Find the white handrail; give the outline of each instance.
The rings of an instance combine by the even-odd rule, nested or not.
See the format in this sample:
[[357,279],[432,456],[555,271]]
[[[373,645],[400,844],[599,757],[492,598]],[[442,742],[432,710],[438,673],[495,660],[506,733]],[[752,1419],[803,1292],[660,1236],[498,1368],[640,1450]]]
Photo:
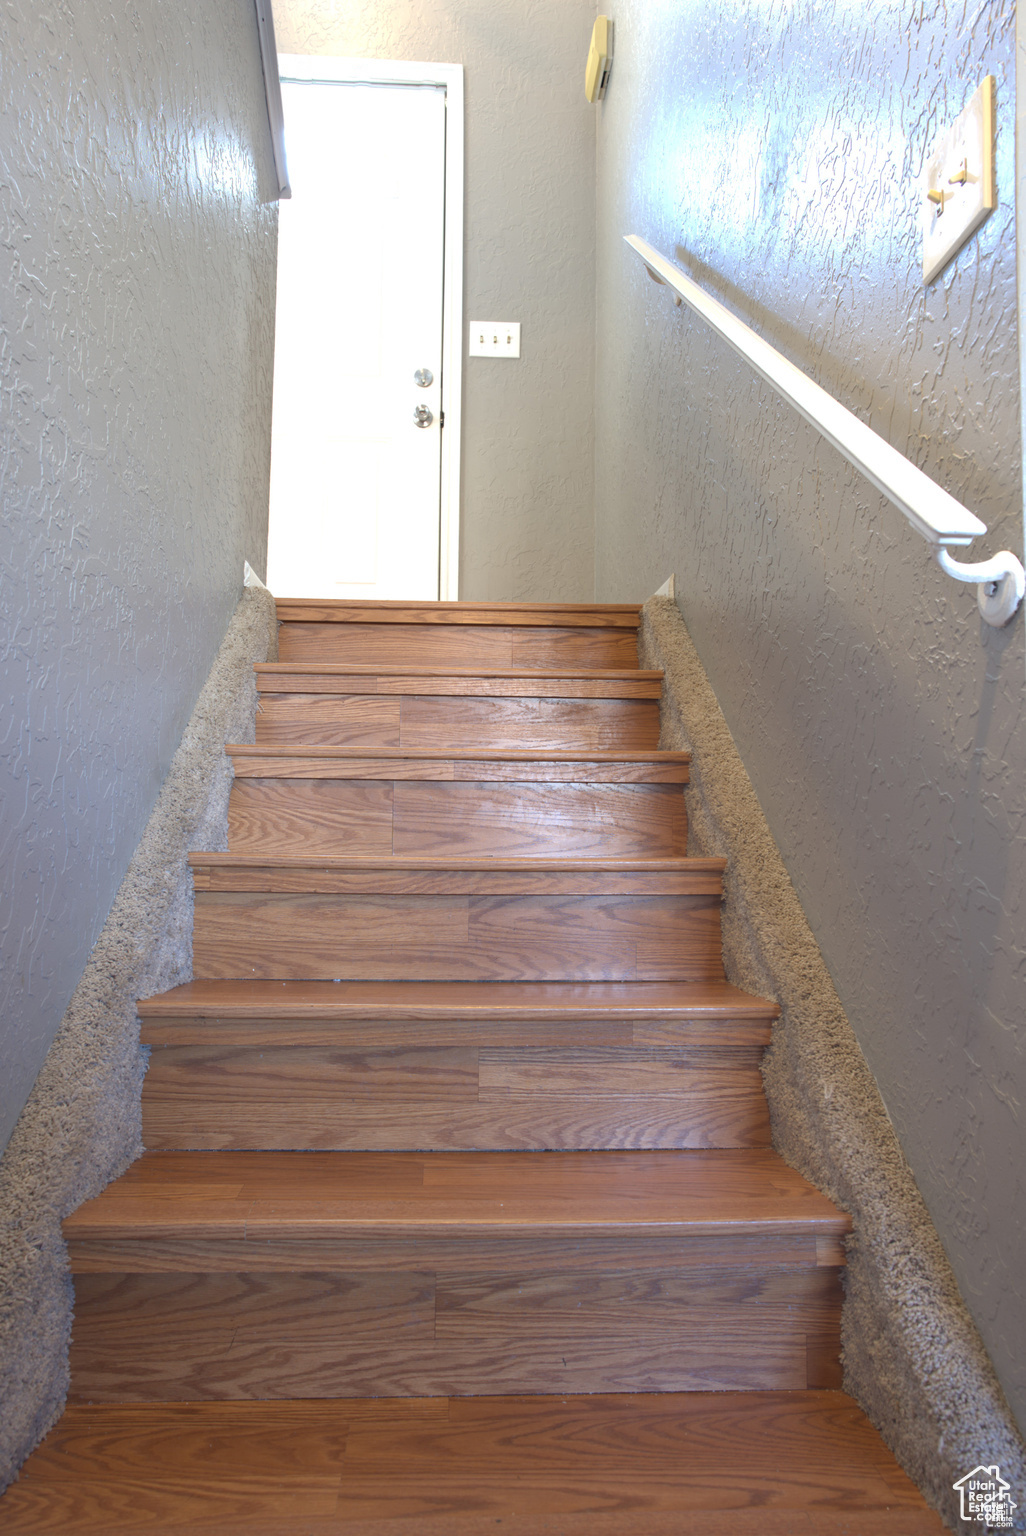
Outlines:
[[989,624],[1007,623],[1021,603],[1026,583],[1026,574],[1016,556],[1006,550],[979,566],[960,564],[948,555],[944,545],[964,546],[988,530],[984,523],[763,339],[640,237],[631,234],[624,239],[640,256],[653,280],[666,286],[702,318],[901,511],[916,530],[931,543],[942,568],[957,579],[979,583],[979,609]]

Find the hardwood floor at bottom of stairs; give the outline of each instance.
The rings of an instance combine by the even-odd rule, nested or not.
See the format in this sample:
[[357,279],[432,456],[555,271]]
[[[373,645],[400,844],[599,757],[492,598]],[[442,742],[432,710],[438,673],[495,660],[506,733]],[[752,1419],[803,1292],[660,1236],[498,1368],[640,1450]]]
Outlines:
[[501,1536],[855,1536],[941,1536],[945,1529],[852,1400],[838,1391],[511,1398],[137,1405],[68,1409],[0,1502],[0,1521],[7,1536],[47,1533],[179,1536],[473,1536],[495,1530]]

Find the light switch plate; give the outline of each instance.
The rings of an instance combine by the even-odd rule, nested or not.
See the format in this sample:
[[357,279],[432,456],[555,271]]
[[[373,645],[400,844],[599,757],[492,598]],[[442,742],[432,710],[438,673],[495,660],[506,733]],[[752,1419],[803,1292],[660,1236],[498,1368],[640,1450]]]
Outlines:
[[924,172],[922,194],[923,282],[930,285],[997,205],[994,159],[994,75],[986,77],[955,122],[938,137]]
[[520,358],[520,323],[500,321],[471,321],[469,329],[469,356]]

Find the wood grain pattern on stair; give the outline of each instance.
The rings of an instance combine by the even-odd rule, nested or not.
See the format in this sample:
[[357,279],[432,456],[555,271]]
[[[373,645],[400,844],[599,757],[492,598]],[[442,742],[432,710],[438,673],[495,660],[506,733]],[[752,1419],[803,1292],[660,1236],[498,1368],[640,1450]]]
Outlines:
[[575,1150],[757,1147],[770,1145],[769,1114],[753,1093],[730,1087],[715,1095],[709,1090],[677,1098],[633,1095],[530,1098],[490,1097],[486,1092],[464,1104],[454,1095],[437,1100],[419,1099],[413,1105],[310,1099],[287,1105],[230,1098],[191,1103],[147,1093],[143,1107],[143,1140],[147,1149],[243,1149],[247,1148],[387,1150]]
[[779,1012],[778,1004],[743,991],[724,981],[709,983],[508,983],[354,982],[341,984],[313,982],[192,981],[141,1001],[137,1007],[148,1028],[156,1027],[153,1021],[213,1017],[220,1020],[303,1019],[419,1020],[442,1023],[458,1019],[549,1021],[553,1019],[629,1019],[643,1025],[675,1027],[681,1020],[772,1020]]
[[685,807],[680,788],[674,784],[550,782],[405,782],[401,771],[393,784],[378,778],[237,778],[229,800],[229,849],[240,853],[417,856],[584,856],[596,854],[647,858],[684,853],[687,836]]
[[400,745],[404,748],[445,749],[455,739],[468,747],[508,747],[584,751],[608,749],[633,750],[655,749],[658,745],[660,726],[658,696],[588,696],[583,693],[575,696],[527,697],[471,697],[442,699],[423,696],[404,695],[401,700]]
[[756,1091],[759,1082],[758,1051],[729,1052],[580,1047],[538,1048],[443,1046],[432,1043],[370,1051],[336,1043],[326,1048],[288,1044],[279,1048],[216,1045],[157,1047],[147,1087],[160,1097],[197,1103],[207,1100],[277,1101],[283,1089],[304,1099],[437,1100],[440,1090],[477,1098],[481,1089],[496,1099],[523,1094],[532,1098],[571,1095],[685,1097],[707,1092],[714,1098],[728,1091]]
[[484,1520],[518,1536],[848,1536],[943,1536],[944,1529],[853,1401],[839,1392],[806,1392],[591,1395],[577,1398],[501,1397],[281,1402],[178,1403],[69,1408],[3,1499],[5,1529],[12,1536],[67,1530],[93,1536],[161,1531],[161,1536],[292,1536],[301,1521],[304,1536],[406,1536],[480,1536]]
[[322,1343],[248,1341],[231,1334],[168,1337],[163,1348],[112,1357],[108,1348],[75,1347],[71,1400],[102,1402],[224,1399],[230,1397],[268,1399],[363,1397],[376,1390],[388,1396],[482,1395],[504,1390],[502,1383],[517,1382],[517,1391],[540,1393],[605,1391],[802,1390],[807,1384],[805,1337],[754,1326],[712,1335],[701,1324],[693,1337],[682,1329],[676,1338],[630,1333],[623,1342],[606,1334],[539,1341],[519,1336],[506,1340],[496,1328],[482,1344],[448,1338],[419,1341],[412,1329],[376,1344],[368,1339],[340,1347]]
[[685,853],[687,840],[685,804],[679,787],[671,784],[589,783],[402,783],[394,786],[393,851],[397,856],[524,856],[533,853],[543,857],[599,855],[646,858]]
[[683,752],[596,752],[588,756],[567,752],[451,750],[445,755],[423,750],[392,749],[371,755],[362,750],[318,745],[299,750],[276,744],[266,745],[229,745],[224,749],[232,762],[234,779],[289,780],[308,778],[363,780],[403,780],[492,782],[585,783],[682,785],[688,783],[690,754]]
[[[550,1158],[538,1153],[147,1153],[101,1193],[64,1220],[68,1241],[170,1236],[185,1239],[206,1234],[245,1238],[258,1250],[261,1239],[344,1237],[349,1230],[364,1235],[504,1232],[517,1225],[532,1233],[639,1235],[801,1232],[842,1237],[851,1222],[824,1196],[770,1151],[577,1152]],[[227,1181],[241,1188],[233,1198],[204,1198],[204,1185],[220,1190]],[[183,1200],[183,1183],[195,1193]],[[161,1195],[169,1183],[174,1194]]]
[[284,1091],[307,1100],[356,1099],[377,1100],[407,1097],[413,1102],[453,1092],[455,1098],[476,1097],[479,1083],[479,1053],[471,1047],[440,1047],[433,1044],[405,1050],[395,1049],[374,1054],[333,1048],[293,1047],[268,1051],[264,1048],[187,1046],[157,1049],[146,1089],[167,1102],[176,1099],[199,1104],[203,1099],[279,1102]]
[[524,979],[632,980],[669,979],[715,980],[722,977],[718,895],[475,895],[463,896],[198,891],[194,919],[194,973],[199,977],[507,980]]
[[[632,668],[515,668],[436,666],[361,666],[354,664],[321,662],[310,664],[279,662],[254,664],[260,697],[285,694],[305,697],[327,694],[335,696],[486,697],[518,699],[661,700],[663,672]],[[456,732],[449,732],[447,749],[463,744]]]
[[[222,1018],[213,1013],[181,1018],[143,1018],[141,1042],[162,1049],[169,1046],[248,1047],[275,1049],[303,1046],[334,1050],[376,1051],[431,1047],[455,1047],[527,1049],[651,1047],[664,1050],[716,1052],[717,1059],[733,1061],[733,1051],[760,1053],[770,1038],[771,1018],[727,1020],[697,1018],[651,1027],[639,1022],[576,1018],[532,1019],[512,1022],[501,1019],[456,1018],[437,1023],[416,1019],[381,1019],[296,1017]],[[324,984],[355,986],[361,983]],[[436,984],[407,983],[411,986]]]
[[323,697],[312,695],[271,695],[263,697],[258,708],[255,731],[257,743],[270,742],[296,745],[321,744],[361,747],[370,750],[398,748],[401,740],[400,721],[402,699],[366,695]]
[[400,856],[362,859],[331,855],[248,855],[225,852],[208,852],[189,855],[196,891],[246,892],[258,891],[411,895],[580,895],[719,895],[726,862],[722,859],[663,856],[652,858],[565,857],[561,858]]
[[290,620],[279,629],[279,659],[282,664],[348,663],[387,667],[406,666],[524,668],[638,669],[636,630],[614,626],[566,626],[480,625],[399,622],[385,625],[355,621],[340,623]]
[[72,1365],[76,1394],[107,1402],[129,1393],[140,1401],[154,1398],[359,1396],[367,1379],[381,1379],[398,1395],[431,1391],[492,1392],[510,1373],[530,1390],[621,1388],[633,1361],[652,1390],[801,1388],[807,1385],[808,1341],[838,1344],[840,1293],[836,1272],[784,1268],[765,1273],[735,1266],[682,1276],[674,1270],[641,1274],[615,1270],[591,1275],[584,1294],[575,1275],[508,1271],[492,1275],[378,1274],[114,1274],[81,1278]]
[[[608,1019],[560,1018],[522,1020],[456,1018],[432,1023],[417,1019],[385,1019],[296,1017],[220,1018],[213,1012],[180,1018],[143,1018],[140,1042],[161,1047],[180,1045],[250,1046],[270,1049],[300,1046],[369,1051],[420,1048],[427,1044],[442,1048],[457,1047],[552,1048],[575,1047],[623,1048],[634,1045],[677,1050],[709,1049],[721,1054],[734,1050],[760,1052],[770,1039],[771,1018],[727,1020],[694,1018],[650,1028],[643,1023]],[[362,983],[322,983],[326,985],[355,986]],[[437,984],[410,982],[410,986]],[[286,985],[319,985],[299,982]]]
[[[261,1272],[334,1272],[350,1275],[388,1271],[468,1275],[494,1272],[515,1266],[522,1271],[576,1273],[585,1288],[595,1274],[610,1270],[610,1240],[605,1236],[555,1234],[532,1235],[514,1226],[507,1235],[490,1232],[463,1234],[457,1246],[442,1229],[414,1237],[366,1235],[307,1239],[287,1238],[260,1243],[259,1253],[244,1238],[205,1236],[130,1237],[118,1239],[74,1238],[69,1246],[72,1273],[191,1273],[244,1272],[259,1266]],[[673,1267],[718,1266],[817,1265],[816,1237],[798,1231],[779,1233],[722,1232],[715,1234],[676,1231],[655,1236],[631,1235],[629,1266],[633,1274]],[[831,1245],[842,1261],[818,1266],[835,1270],[844,1264],[838,1241]]]
[[495,625],[557,626],[561,628],[573,626],[638,629],[641,613],[641,604],[545,603],[490,601],[431,601],[385,600],[278,598],[275,602],[279,624],[299,621],[346,624],[354,622],[380,624]]
[[567,1041],[567,1025],[557,1045],[509,1044],[509,1026],[491,1024],[491,1049],[465,1037],[443,1047],[434,1028],[429,1040],[370,1047],[360,1026],[355,1040],[334,1038],[329,1045],[298,1045],[284,1031],[243,1046],[226,1043],[156,1047],[143,1089],[143,1140],[149,1148],[224,1148],[481,1149],[569,1149],[767,1146],[771,1133],[758,1063],[762,1046],[728,1047],[707,1028],[707,1044],[654,1048]]
[[256,741],[261,744],[317,746],[451,750],[454,733],[464,745],[478,749],[530,748],[541,751],[571,748],[581,753],[618,747],[628,750],[656,749],[659,735],[659,713],[656,701],[613,698],[479,697],[458,699],[406,696],[387,698],[265,693],[256,722]]
[[229,847],[233,852],[276,854],[319,851],[334,856],[348,854],[359,857],[391,856],[393,849],[393,784],[379,780],[338,781],[326,778],[270,780],[237,778],[230,793],[228,816]]
[[374,1341],[408,1327],[419,1329],[429,1338],[436,1314],[436,1281],[433,1274],[380,1272],[349,1276],[327,1273],[249,1273],[133,1275],[117,1274],[84,1275],[76,1284],[76,1304],[82,1309],[75,1345],[98,1349],[105,1340],[111,1345],[121,1336],[136,1351],[167,1352],[161,1337],[243,1329],[251,1342],[282,1340],[321,1342],[330,1339],[345,1343],[353,1330]]

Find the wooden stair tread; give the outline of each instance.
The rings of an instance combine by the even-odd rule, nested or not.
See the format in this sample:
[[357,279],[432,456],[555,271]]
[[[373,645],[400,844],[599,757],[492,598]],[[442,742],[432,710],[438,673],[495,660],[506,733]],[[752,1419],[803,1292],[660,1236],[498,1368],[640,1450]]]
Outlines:
[[236,1238],[253,1244],[259,1265],[259,1242],[274,1239],[321,1240],[353,1235],[394,1236],[482,1234],[539,1236],[740,1235],[803,1233],[838,1238],[850,1231],[850,1219],[771,1151],[489,1153],[225,1152],[145,1153],[120,1178],[64,1220],[66,1239],[121,1242],[135,1238]]
[[430,601],[335,599],[296,599],[278,598],[275,603],[279,622],[305,622],[465,625],[583,626],[637,629],[640,623],[641,605],[578,603],[574,604],[480,601]]
[[272,981],[243,979],[192,981],[139,1002],[138,1011],[145,1020],[156,1020],[214,1013],[224,1019],[375,1019],[448,1020],[461,1017],[514,1020],[611,1017],[658,1021],[682,1017],[747,1017],[761,1020],[778,1016],[778,1004],[746,993],[724,981],[581,983],[568,982]]
[[486,1529],[522,1536],[857,1536],[941,1536],[946,1528],[899,1467],[854,1401],[839,1391],[739,1392],[370,1400],[72,1405],[29,1460],[0,1505],[8,1536],[64,1530],[91,1535],[159,1531],[162,1536],[283,1536],[303,1530],[304,1536],[476,1536]]

